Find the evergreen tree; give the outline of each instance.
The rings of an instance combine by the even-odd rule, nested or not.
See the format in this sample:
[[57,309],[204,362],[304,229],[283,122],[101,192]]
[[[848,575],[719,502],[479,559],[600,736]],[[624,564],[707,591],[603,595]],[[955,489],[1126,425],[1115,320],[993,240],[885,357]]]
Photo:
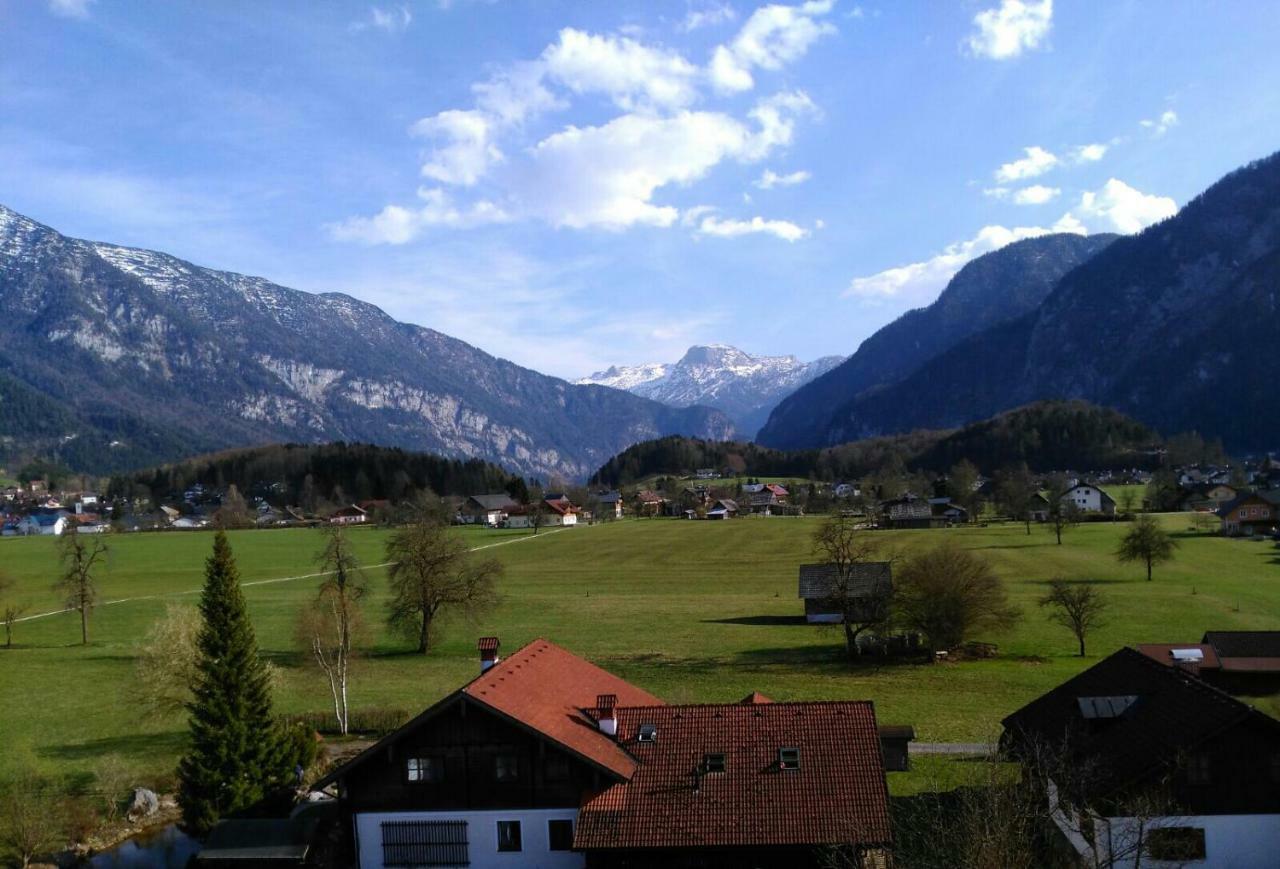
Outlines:
[[179,763],[179,796],[185,827],[198,836],[208,831],[221,816],[238,812],[256,804],[288,780],[287,763],[272,717],[268,674],[261,658],[248,617],[237,568],[226,535],[220,531],[215,537],[213,553],[206,563],[206,581],[200,605],[203,622],[198,640],[199,658],[189,721],[191,737],[190,751]]

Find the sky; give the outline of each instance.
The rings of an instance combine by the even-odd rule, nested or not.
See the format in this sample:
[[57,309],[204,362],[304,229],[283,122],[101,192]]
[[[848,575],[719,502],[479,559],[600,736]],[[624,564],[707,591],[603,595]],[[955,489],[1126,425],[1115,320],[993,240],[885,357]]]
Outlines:
[[727,343],[756,354],[847,355],[880,326],[931,301],[967,260],[1018,239],[1054,231],[1132,233],[1165,218],[1230,169],[1280,149],[1280,3],[1264,0],[1212,4],[1187,0],[972,0],[869,2],[814,0],[776,4],[703,0],[592,3],[545,0],[425,0],[371,3],[138,0],[0,0],[0,202],[69,235],[154,249],[313,292],[344,292],[545,373],[573,379],[612,365],[675,360],[693,343]]

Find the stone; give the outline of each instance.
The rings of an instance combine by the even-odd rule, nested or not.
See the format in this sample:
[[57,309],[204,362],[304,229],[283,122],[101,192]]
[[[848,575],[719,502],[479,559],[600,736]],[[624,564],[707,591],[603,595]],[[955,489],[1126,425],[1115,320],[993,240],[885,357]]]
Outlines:
[[160,804],[158,796],[152,791],[146,788],[139,787],[134,789],[133,795],[127,815],[132,819],[146,818],[152,816],[159,810]]

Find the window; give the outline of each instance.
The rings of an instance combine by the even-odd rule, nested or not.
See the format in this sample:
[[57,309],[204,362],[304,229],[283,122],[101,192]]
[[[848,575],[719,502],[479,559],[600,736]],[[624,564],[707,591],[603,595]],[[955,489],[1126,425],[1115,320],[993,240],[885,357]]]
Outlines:
[[1210,758],[1206,755],[1201,754],[1191,756],[1187,765],[1187,780],[1189,784],[1198,785],[1208,785],[1211,780],[1211,771]]
[[548,821],[549,851],[568,851],[572,849],[573,837],[573,821],[568,819],[558,819]]
[[469,865],[467,833],[467,821],[395,821],[380,824],[383,853],[383,864],[387,866],[438,867],[464,866]]
[[443,764],[438,757],[424,757],[422,758],[408,758],[407,763],[407,780],[411,783],[435,783],[443,780],[444,771]]
[[725,773],[727,766],[727,756],[723,753],[708,753],[704,754],[703,765],[703,772],[708,774],[713,773]]
[[1203,860],[1207,856],[1204,829],[1189,827],[1164,827],[1151,830],[1147,833],[1146,849],[1148,857],[1153,860],[1178,861]]
[[656,742],[657,727],[653,724],[641,724],[639,728],[637,738],[639,742],[644,743]]
[[495,780],[499,782],[513,782],[519,779],[519,767],[517,755],[509,753],[495,755],[495,765],[494,770]]
[[779,767],[783,770],[798,770],[800,767],[800,750],[797,748],[781,748],[779,751]]
[[521,825],[519,821],[498,821],[497,826],[497,843],[499,852],[522,852],[521,831]]

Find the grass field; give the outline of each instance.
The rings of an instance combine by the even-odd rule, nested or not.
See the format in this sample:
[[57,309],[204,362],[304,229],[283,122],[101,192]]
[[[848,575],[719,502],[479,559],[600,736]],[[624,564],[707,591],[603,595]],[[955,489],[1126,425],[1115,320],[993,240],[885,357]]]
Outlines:
[[[1190,534],[1186,516],[1161,517],[1182,543],[1176,559],[1147,584],[1138,565],[1117,565],[1112,555],[1125,524],[1088,524],[1070,530],[1059,547],[1044,528],[1013,525],[879,534],[886,547],[901,553],[951,537],[990,556],[1025,616],[1008,634],[984,637],[1001,645],[998,659],[952,664],[845,668],[836,632],[802,624],[796,592],[796,566],[811,558],[809,537],[819,519],[751,518],[728,522],[635,520],[555,532],[461,531],[472,546],[485,546],[507,566],[503,605],[477,625],[451,624],[429,657],[417,656],[380,627],[385,574],[371,569],[373,640],[352,685],[353,707],[419,710],[475,674],[475,636],[497,633],[507,652],[538,636],[549,638],[671,701],[730,701],[758,688],[776,699],[863,698],[875,700],[881,722],[914,724],[922,741],[981,741],[995,737],[1002,716],[1124,643],[1198,639],[1206,629],[1280,628],[1280,553],[1269,544]],[[0,650],[0,746],[0,775],[14,756],[33,753],[52,770],[70,774],[88,772],[104,755],[115,755],[144,782],[164,781],[183,745],[183,720],[148,721],[130,698],[136,644],[172,600],[195,602],[211,534],[110,536],[111,560],[100,582],[103,600],[130,599],[95,611],[90,647],[80,647],[75,614],[61,613],[17,625],[14,650]],[[299,605],[315,591],[316,578],[252,584],[312,572],[320,535],[307,529],[235,532],[231,535],[262,650],[284,670],[276,704],[284,712],[326,711],[327,693],[293,647],[293,623]],[[1074,641],[1064,629],[1048,624],[1035,602],[1053,576],[1098,581],[1113,601],[1107,625],[1091,638],[1089,659],[1073,657]],[[46,538],[0,540],[0,565],[19,579],[19,594],[33,614],[57,610],[55,543]],[[385,531],[364,528],[352,533],[367,564],[380,563]],[[1272,696],[1255,703],[1280,714],[1280,703]]]

